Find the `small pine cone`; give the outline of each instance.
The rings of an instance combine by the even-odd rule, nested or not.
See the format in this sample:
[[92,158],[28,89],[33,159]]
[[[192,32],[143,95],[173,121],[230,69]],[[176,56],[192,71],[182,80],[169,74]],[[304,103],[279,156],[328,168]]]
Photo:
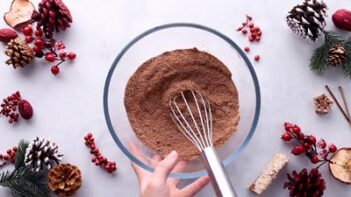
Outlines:
[[41,138],[37,137],[31,142],[26,150],[25,156],[25,160],[24,161],[26,166],[33,170],[33,171],[38,172],[45,169],[51,169],[55,164],[59,164],[59,163],[62,159],[63,155],[58,153],[58,145],[44,138]]
[[333,66],[337,66],[341,65],[345,62],[347,55],[347,53],[345,47],[341,45],[337,44],[336,44],[329,49],[327,57],[327,64]]
[[324,179],[322,177],[317,168],[313,169],[308,173],[307,169],[303,169],[300,173],[295,172],[294,170],[291,174],[287,174],[288,180],[288,181],[284,183],[284,188],[286,188],[290,190],[289,195],[291,197],[301,196],[302,197],[306,196],[307,197],[320,197],[323,195],[324,191],[326,188],[326,183]]
[[39,3],[38,8],[39,6],[38,11],[34,11],[32,15],[32,19],[36,21],[37,21],[37,29],[43,27],[43,30],[47,38],[51,38],[54,31],[58,32],[60,31],[64,31],[68,28],[70,27],[70,23],[72,23],[72,17],[70,11],[67,7],[62,1],[63,0],[43,0]]
[[15,69],[18,67],[23,67],[31,62],[34,58],[34,54],[32,50],[27,44],[26,42],[18,38],[15,38],[8,42],[5,48],[5,54],[10,57],[9,58],[5,63],[9,65],[12,65]]
[[73,195],[75,191],[77,191],[80,187],[82,182],[80,170],[76,166],[69,164],[60,164],[49,171],[48,176],[48,185],[51,191],[55,192],[57,195],[62,196],[69,196]]
[[332,101],[324,94],[321,95],[313,99],[314,100],[315,108],[316,113],[323,114],[329,113],[329,111],[330,111],[333,104],[333,101]]
[[292,29],[292,31],[302,38],[311,41],[315,41],[320,35],[326,25],[325,16],[326,18],[326,11],[327,7],[325,3],[321,0],[305,0],[302,5],[296,5],[289,13],[287,17],[287,22],[288,26]]

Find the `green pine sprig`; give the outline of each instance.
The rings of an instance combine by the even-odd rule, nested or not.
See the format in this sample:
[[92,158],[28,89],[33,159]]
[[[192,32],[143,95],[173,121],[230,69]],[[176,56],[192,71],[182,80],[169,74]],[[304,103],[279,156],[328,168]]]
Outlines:
[[335,44],[341,43],[344,41],[338,35],[332,32],[330,32],[324,31],[325,39],[325,43],[320,47],[315,50],[311,58],[310,65],[309,65],[312,71],[321,76],[328,67],[326,61],[328,54],[330,48]]
[[26,150],[29,144],[29,142],[25,140],[21,140],[18,145],[17,148],[16,154],[15,157],[15,168],[18,169],[19,167],[23,167],[24,165],[24,159]]
[[47,178],[44,173],[40,173],[34,172],[29,169],[26,167],[20,167],[11,172],[7,171],[5,172],[0,175],[0,186],[6,187],[10,189],[11,189],[12,193],[14,197],[46,197],[50,196],[50,195],[47,183]]

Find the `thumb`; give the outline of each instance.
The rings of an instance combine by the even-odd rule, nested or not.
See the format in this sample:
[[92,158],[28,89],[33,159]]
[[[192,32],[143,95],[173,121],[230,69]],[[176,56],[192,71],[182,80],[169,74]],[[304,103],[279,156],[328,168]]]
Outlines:
[[166,156],[164,160],[163,160],[158,163],[152,176],[156,180],[162,180],[166,181],[168,177],[168,176],[177,163],[178,155],[176,151],[172,151],[171,153]]

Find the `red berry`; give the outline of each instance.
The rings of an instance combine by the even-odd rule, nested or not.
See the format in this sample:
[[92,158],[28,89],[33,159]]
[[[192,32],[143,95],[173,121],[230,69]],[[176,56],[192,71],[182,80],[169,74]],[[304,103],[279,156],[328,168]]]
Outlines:
[[259,30],[257,33],[258,36],[261,36],[262,34],[261,30],[260,32]]
[[17,150],[17,146],[15,146],[11,149],[16,152]]
[[30,35],[29,36],[25,36],[25,42],[27,43],[31,43],[32,42],[34,38]]
[[260,30],[260,28],[258,27],[254,27],[255,32],[259,32]]
[[41,46],[39,47],[43,46],[44,42],[44,40],[40,38],[36,39],[34,44],[37,46]]
[[292,128],[292,132],[296,134],[299,134],[301,131],[301,129],[297,126],[296,125]]
[[242,30],[242,34],[246,35],[247,33],[247,31],[248,30],[244,29]]
[[310,137],[309,135],[308,142],[311,144],[315,144],[316,142],[316,138],[315,137],[311,135]]
[[50,53],[49,53],[47,54],[46,55],[46,60],[50,62],[54,62],[55,61],[55,57],[54,54]]
[[10,150],[9,148],[7,151],[7,155],[8,153],[10,155],[12,152],[11,148]]
[[327,145],[326,146],[326,142],[322,139],[318,142],[318,146],[323,149],[325,149]]
[[243,49],[247,52],[251,51],[250,50],[250,48],[248,47],[246,47]]
[[52,74],[56,76],[57,75],[58,75],[60,71],[59,67],[55,65],[56,66],[52,66],[51,69]]
[[286,123],[288,122],[284,123],[285,132],[286,130],[287,132],[290,131],[293,126],[291,123]]
[[259,55],[255,55],[254,58],[254,60],[258,62],[260,60],[260,56]]
[[42,47],[36,45],[34,46],[33,47],[33,51],[36,53],[40,53],[42,49],[40,48]]
[[35,36],[40,37],[43,35],[43,31],[40,29],[39,29],[35,31]]
[[254,37],[251,36],[253,35],[249,36],[249,41],[252,42],[254,41]]
[[71,52],[67,54],[68,59],[72,60],[76,58],[76,54],[72,52]]
[[304,147],[306,150],[310,149],[311,145],[310,143],[304,143]]
[[3,159],[4,156],[1,154],[0,155],[0,159]]
[[337,147],[333,144],[332,143],[329,147],[329,151],[332,153],[335,153],[337,151]]
[[255,40],[258,42],[260,41],[261,37],[259,36],[257,36]]
[[296,146],[292,149],[291,153],[295,155],[299,155],[303,153],[304,151],[304,147],[302,145],[298,145]]
[[284,133],[281,137],[282,140],[286,141],[290,141],[292,138],[292,136],[288,133]]
[[253,27],[251,28],[250,29],[250,33],[255,33],[255,28]]
[[320,161],[318,157],[319,156],[314,156],[311,158],[311,162],[314,164],[318,163]]
[[252,24],[251,22],[248,26],[250,27],[248,28],[253,28],[254,26],[253,22]]
[[7,161],[9,160],[9,156],[8,155],[4,155],[6,156],[3,156],[3,159]]
[[298,139],[303,140],[305,136],[303,133],[298,133],[300,134],[296,134],[298,135]]
[[28,26],[24,27],[22,31],[25,36],[30,36],[32,34],[33,30],[31,26]]

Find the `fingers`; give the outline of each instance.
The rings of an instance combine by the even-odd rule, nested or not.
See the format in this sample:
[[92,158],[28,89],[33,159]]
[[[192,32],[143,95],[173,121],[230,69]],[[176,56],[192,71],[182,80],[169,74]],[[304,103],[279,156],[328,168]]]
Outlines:
[[[129,143],[129,150],[135,155],[137,159],[145,163],[146,163],[146,160],[142,153],[141,153],[137,147],[134,143]],[[136,165],[136,164],[132,162],[131,165],[139,180],[141,180],[147,172],[142,169]]]
[[152,161],[151,162],[151,166],[155,168],[157,165],[162,159],[160,155],[155,154],[153,157]]
[[185,188],[181,190],[182,192],[182,196],[193,196],[198,192],[204,187],[208,184],[209,180],[208,176],[205,176],[198,179],[189,185],[185,187]]
[[[172,172],[176,173],[180,173],[181,172],[185,169],[186,165],[186,162],[184,161],[179,161],[174,168]],[[181,179],[176,179],[170,178],[169,180],[169,184],[173,186],[177,186],[179,184],[180,180]]]
[[160,161],[157,165],[153,174],[153,179],[158,181],[165,182],[167,181],[168,176],[177,163],[178,155],[176,151],[172,151],[169,155],[166,156],[164,160]]
[[145,175],[145,171],[136,165],[135,163],[131,162],[131,165],[134,171],[137,176],[139,181],[142,180]]
[[144,163],[147,163],[147,161],[143,154],[143,153],[140,152],[138,148],[134,143],[130,142],[129,143],[129,149],[131,153],[133,153],[134,156],[139,160]]

